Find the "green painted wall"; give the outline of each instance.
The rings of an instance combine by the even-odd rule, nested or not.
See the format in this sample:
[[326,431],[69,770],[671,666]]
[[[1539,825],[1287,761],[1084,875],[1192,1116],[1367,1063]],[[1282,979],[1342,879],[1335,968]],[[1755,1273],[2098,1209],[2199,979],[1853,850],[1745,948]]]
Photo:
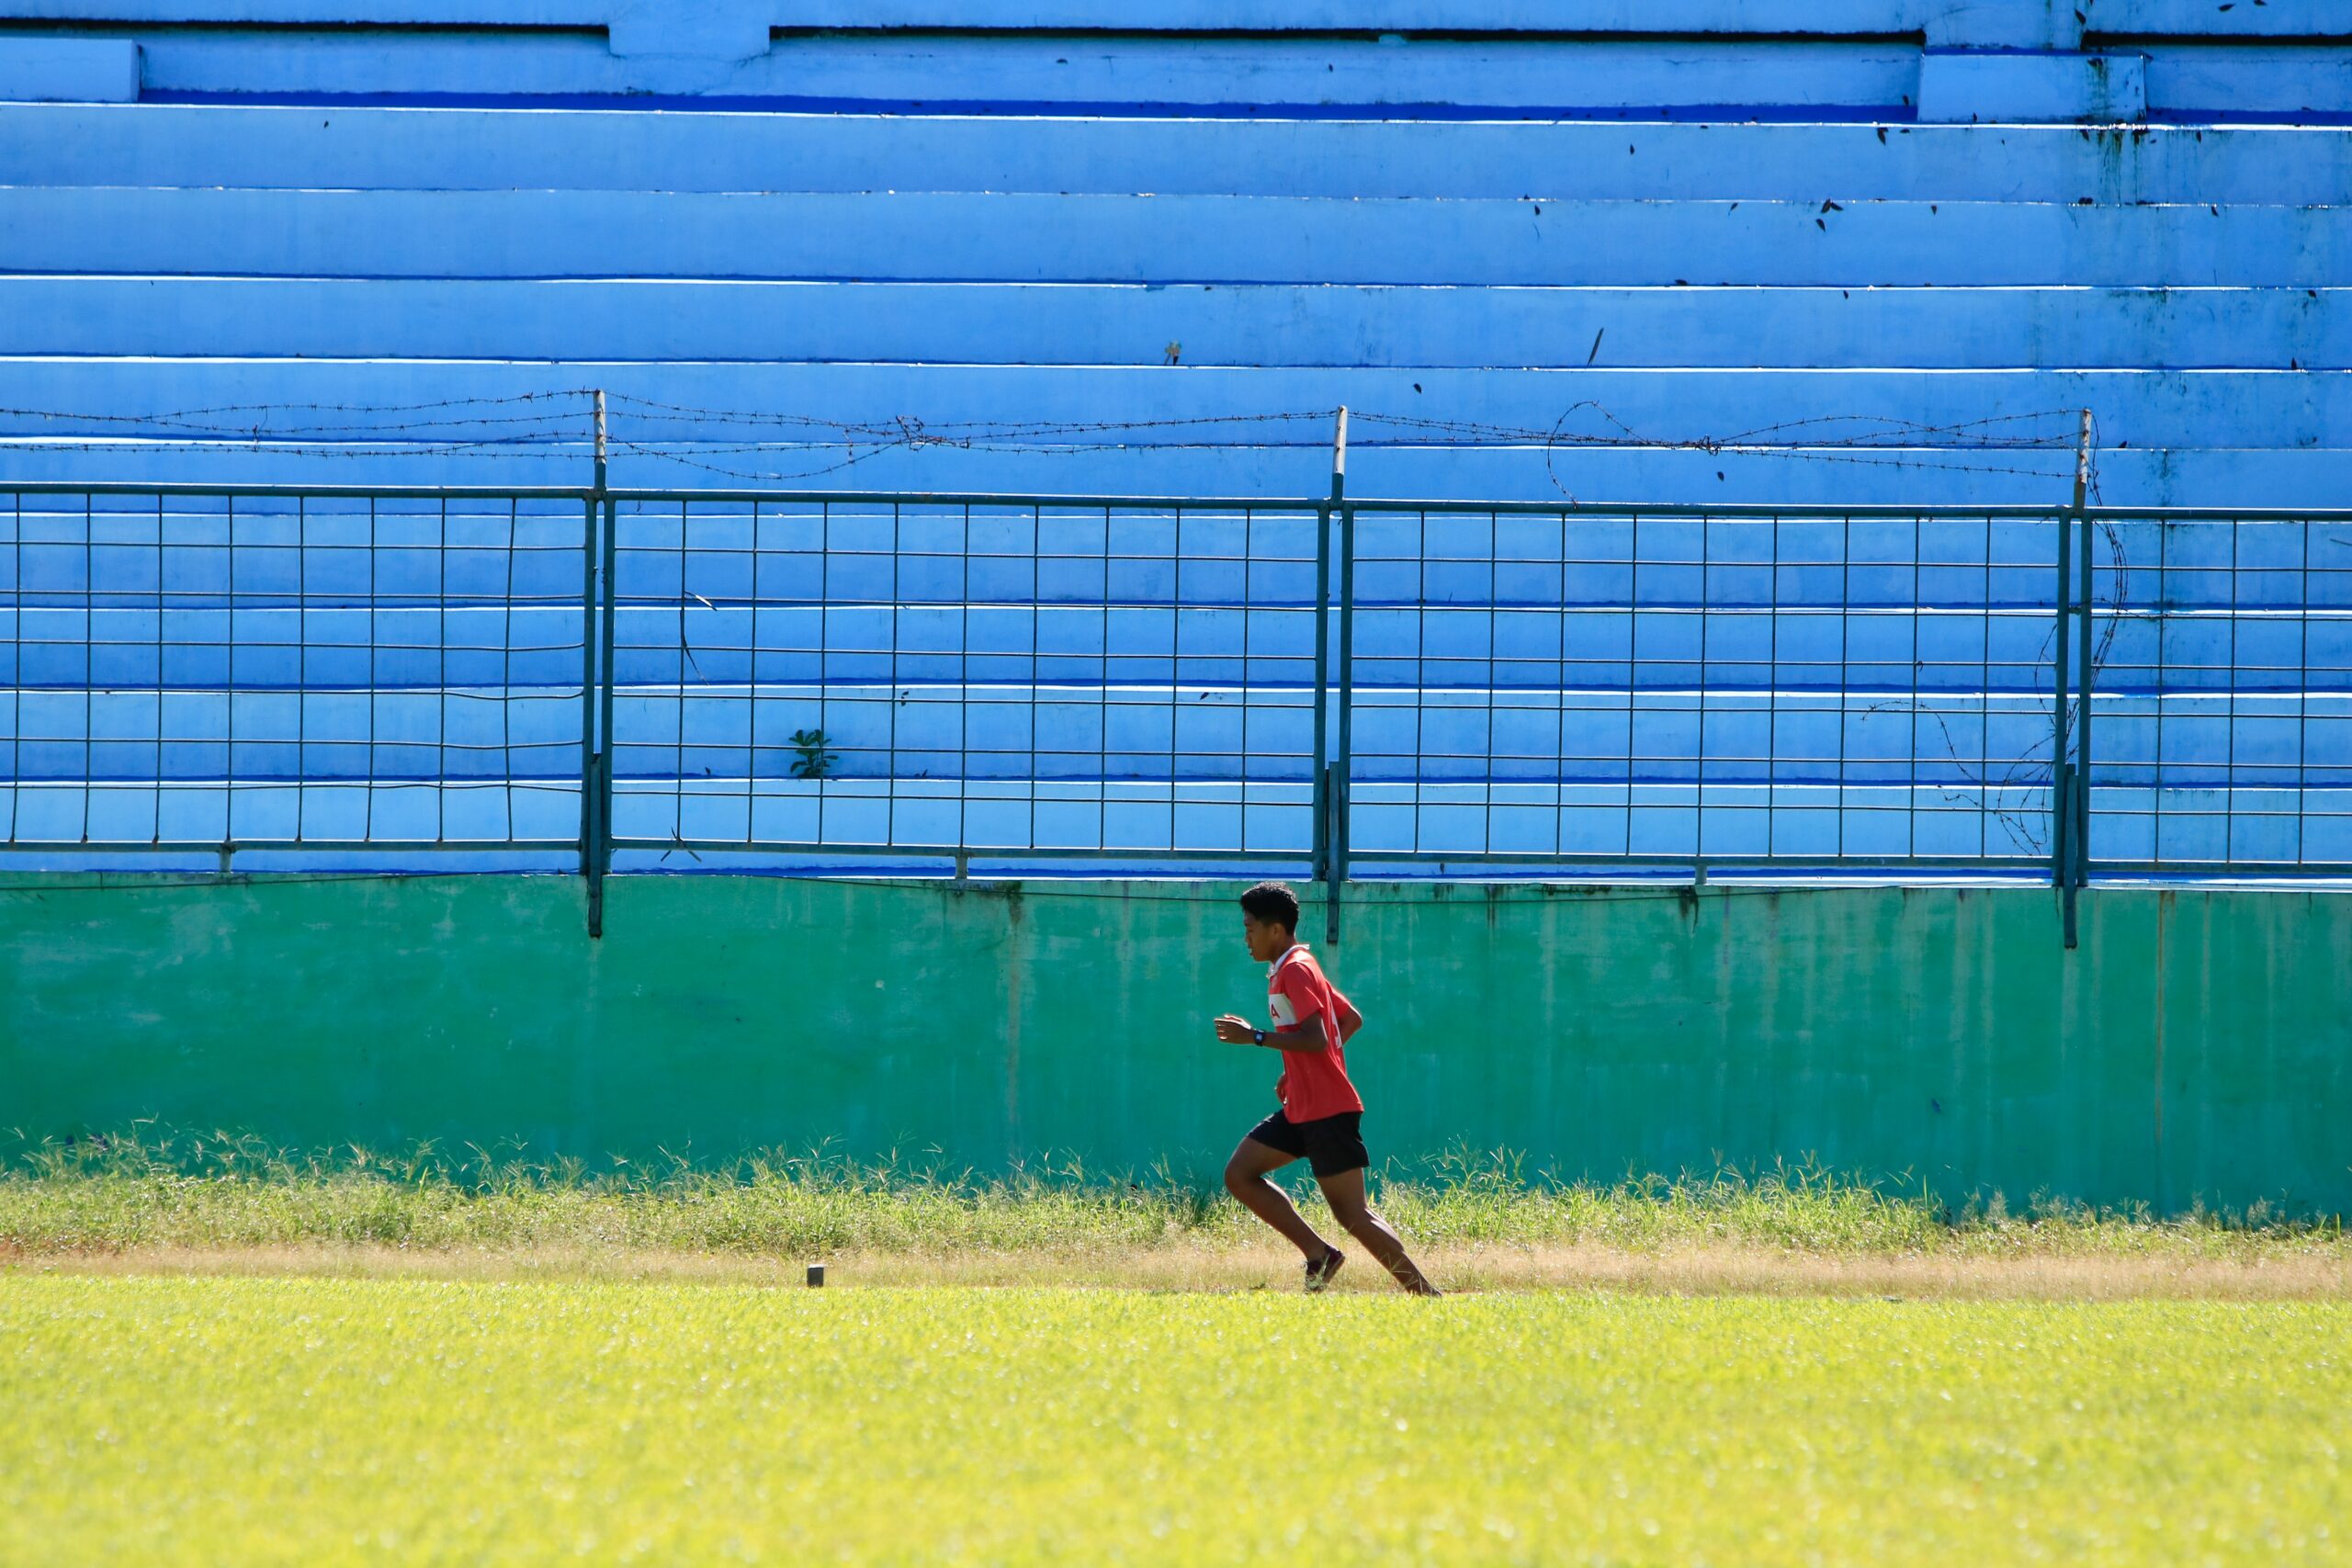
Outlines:
[[[0,897],[0,1124],[37,1136],[118,1127],[146,1115],[183,1127],[240,1126],[288,1144],[526,1141],[539,1152],[729,1155],[753,1144],[911,1155],[988,1171],[1072,1153],[1099,1171],[1158,1164],[1205,1176],[1270,1101],[1274,1058],[1210,1040],[1209,1017],[1263,1005],[1227,889],[1162,883],[1057,885],[1005,890],[718,876],[616,878],[603,942],[583,938],[579,884],[564,877],[468,877],[167,886],[59,876]],[[1358,887],[1333,970],[1371,1020],[1352,1054],[1375,1155],[1427,1156],[1458,1145],[1526,1151],[1533,1167],[1602,1178],[1813,1156],[1839,1170],[1925,1182],[1950,1197],[1996,1189],[2179,1208],[2282,1199],[2293,1209],[2352,1210],[2352,1046],[2342,987],[2352,967],[2352,898],[2318,893],[2099,891],[2086,896],[2081,949],[2062,951],[2048,892],[1866,889],[1680,892],[1434,886]]]

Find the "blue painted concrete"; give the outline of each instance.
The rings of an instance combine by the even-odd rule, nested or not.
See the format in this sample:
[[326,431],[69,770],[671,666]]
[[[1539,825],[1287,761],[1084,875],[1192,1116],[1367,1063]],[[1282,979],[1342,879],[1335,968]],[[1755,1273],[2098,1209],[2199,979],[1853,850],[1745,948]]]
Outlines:
[[[1555,5],[1504,0],[1430,6],[1427,0],[1385,0],[1342,5],[1325,0],[1132,0],[1114,19],[1132,37],[1170,29],[1363,34],[1386,31],[1396,44],[1427,43],[1430,33],[1584,39],[1630,35],[1770,37],[1921,36],[1931,48],[2075,51],[2092,35],[2156,49],[2195,39],[2305,40],[2328,37],[2339,18],[2328,0],[2269,0],[2264,5],[2217,6],[2203,0],[2099,0],[2080,6],[2039,0],[1620,0],[1583,4],[1566,15]],[[1104,16],[1080,0],[831,0],[819,4],[748,0],[682,7],[616,0],[371,0],[363,15],[375,23],[612,28],[617,55],[683,55],[729,62],[760,51],[758,29],[1102,29]],[[10,13],[104,20],[341,24],[356,15],[353,6],[333,0],[41,0]]]
[[0,182],[9,185],[674,191],[993,191],[1602,199],[1872,199],[2341,205],[2352,185],[2352,131],[2342,128],[2246,129],[1677,124],[1169,121],[534,110],[28,106],[7,109],[12,134],[0,140]]
[[[2204,110],[2229,105],[2237,118],[2342,113],[2352,109],[2352,51],[2340,47],[2323,50],[2239,44],[2220,45],[2169,42],[2151,48],[2145,69],[2148,100],[2153,107],[2176,112]],[[2327,26],[2340,32],[2343,24],[2340,15]]]
[[640,93],[862,100],[923,105],[991,100],[1041,105],[1321,106],[1475,106],[1515,113],[1625,107],[1745,104],[1769,80],[1774,105],[1815,107],[1834,118],[1907,110],[1918,93],[1920,51],[1904,41],[1592,40],[1569,47],[1539,42],[1431,40],[1388,48],[1365,36],[1300,40],[1161,36],[795,36],[780,38],[753,59],[724,54],[623,54],[593,34],[527,34],[495,39],[437,33],[187,34],[165,31],[144,36],[146,85],[175,93],[623,95]]
[[[1136,29],[1328,30],[1456,29],[1473,31],[1802,34],[1925,32],[1939,45],[2075,48],[2084,29],[2232,38],[2319,36],[2334,13],[2329,0],[2270,0],[2268,6],[2220,8],[2205,0],[2087,0],[2072,7],[2041,0],[1586,0],[1567,15],[1542,0],[1132,0],[1118,12],[1119,25]],[[645,0],[35,0],[9,6],[8,15],[172,21],[292,23],[362,19],[381,24],[592,25],[639,23],[666,10],[688,18],[751,15],[777,27],[842,28],[1101,28],[1103,17],[1081,0],[701,0],[690,8],[645,4]]]
[[0,101],[21,102],[65,101],[126,103],[137,101],[141,84],[140,50],[135,43],[126,39],[44,39],[37,38],[0,38]]
[[[929,107],[1024,102],[1116,114],[1152,105],[1228,110],[1340,105],[1603,114],[1614,110],[1811,107],[1815,118],[1888,117],[1989,121],[2136,120],[2147,110],[2227,119],[2253,113],[2326,113],[2345,99],[2343,53],[2325,43],[2334,23],[2321,4],[2174,7],[2111,3],[2101,16],[2052,0],[1939,0],[1823,8],[1785,6],[1580,6],[1566,17],[1515,8],[1405,6],[1393,20],[1238,6],[1125,7],[1110,31],[1102,16],[1025,6],[940,6],[888,22],[863,6],[829,19],[751,0],[718,6],[373,6],[369,33],[288,24],[347,22],[345,6],[31,6],[40,16],[82,15],[103,25],[90,33],[143,46],[146,89],[163,94],[570,98],[631,96]],[[243,20],[274,22],[266,30],[220,25]],[[168,25],[188,18],[214,24],[198,31]]]
[[1662,286],[1676,283],[1845,287],[2012,285],[2326,287],[2352,272],[2352,207],[1901,200],[1724,201],[1053,195],[318,190],[22,186],[0,188],[0,251],[20,271],[334,277],[741,278],[1010,282],[1233,282]]
[[[1978,0],[1965,7],[1946,0],[1590,0],[1566,17],[1542,0],[1133,0],[1115,19],[1134,30],[1340,31],[1444,28],[1467,31],[1716,32],[1872,33],[1917,30],[1962,10],[1999,17],[2011,25],[2052,14],[2044,0]],[[8,6],[9,15],[166,22],[332,23],[357,18],[390,25],[579,26],[640,25],[668,10],[684,24],[670,28],[673,50],[692,53],[707,44],[691,35],[695,20],[750,15],[775,26],[819,28],[1102,28],[1104,17],[1074,0],[700,0],[689,6],[647,5],[641,0],[37,0]],[[2109,11],[2139,13],[2150,0],[2107,0]],[[2289,18],[2307,13],[2314,0],[2278,0]],[[2200,17],[2176,30],[2217,31]]]
[[2022,55],[2007,50],[1928,51],[1921,60],[1917,115],[1921,122],[1989,124],[2078,121],[2103,125],[2144,120],[2150,103],[2143,57],[2136,54],[2051,52]]
[[78,354],[101,342],[121,354],[377,358],[879,361],[1058,366],[1165,364],[1465,367],[1580,367],[1613,333],[1612,362],[1644,367],[2344,368],[2352,362],[2345,289],[1984,289],[1369,288],[1340,285],[892,285],[654,280],[599,281],[288,280],[18,277],[0,279],[0,354]]

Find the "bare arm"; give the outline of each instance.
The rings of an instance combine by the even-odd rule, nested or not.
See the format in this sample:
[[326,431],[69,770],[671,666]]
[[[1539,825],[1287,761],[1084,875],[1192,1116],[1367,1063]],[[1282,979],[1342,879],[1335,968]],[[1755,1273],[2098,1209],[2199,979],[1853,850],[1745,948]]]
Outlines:
[[[1318,1012],[1290,1031],[1265,1031],[1263,1046],[1289,1053],[1308,1053],[1324,1051],[1329,1043],[1322,1017]],[[1236,1015],[1227,1015],[1216,1020],[1215,1024],[1216,1038],[1229,1043],[1254,1044],[1257,1027]],[[1349,1030],[1342,1020],[1342,1040]]]

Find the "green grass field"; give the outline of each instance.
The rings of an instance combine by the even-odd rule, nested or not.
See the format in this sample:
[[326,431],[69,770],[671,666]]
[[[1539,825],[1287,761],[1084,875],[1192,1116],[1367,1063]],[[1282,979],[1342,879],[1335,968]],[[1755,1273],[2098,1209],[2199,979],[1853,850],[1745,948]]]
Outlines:
[[[1066,1168],[1004,1181],[770,1154],[718,1168],[606,1169],[426,1151],[292,1154],[243,1139],[148,1133],[0,1156],[0,1562],[1200,1562],[1260,1560],[1623,1563],[2346,1562],[2344,1410],[2352,1406],[2352,1241],[2338,1224],[2202,1213],[2169,1220],[2060,1205],[1962,1208],[1802,1170],[1599,1186],[1533,1179],[1503,1158],[1468,1159],[1376,1181],[1377,1199],[1454,1297],[1430,1304],[1396,1296],[1360,1255],[1333,1296],[1296,1294],[1296,1260],[1226,1201],[1168,1180],[1114,1181]],[[833,1261],[834,1288],[777,1290],[812,1258]]]
[[781,1290],[664,1284],[35,1277],[0,1276],[0,1562],[1159,1562],[2311,1563],[2352,1559],[2346,1410],[2352,1406],[2352,1308],[2341,1303],[1903,1302],[1506,1292],[1423,1303],[1396,1295],[944,1290]]

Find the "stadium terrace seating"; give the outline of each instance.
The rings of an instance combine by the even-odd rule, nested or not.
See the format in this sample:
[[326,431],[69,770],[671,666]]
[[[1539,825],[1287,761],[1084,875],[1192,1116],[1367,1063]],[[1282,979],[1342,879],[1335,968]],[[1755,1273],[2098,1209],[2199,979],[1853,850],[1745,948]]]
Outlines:
[[[949,0],[885,8],[565,0],[379,0],[373,5],[49,1],[0,6],[0,88],[23,97],[104,87],[99,61],[135,56],[138,102],[0,107],[0,429],[6,476],[575,481],[584,418],[528,426],[543,441],[446,451],[484,432],[414,405],[588,387],[685,408],[792,414],[837,427],[1135,424],[1019,444],[884,444],[829,479],[863,486],[1123,493],[1316,492],[1329,428],[1303,420],[1165,426],[1160,421],[1351,408],[1487,431],[1363,427],[1353,479],[1363,494],[1672,501],[2051,502],[2067,483],[2072,438],[2071,409],[2097,412],[2103,494],[2124,504],[2318,504],[2347,494],[2342,408],[2352,68],[2316,3],[2233,8],[2135,0],[2084,7],[1890,1],[1577,6],[1573,32],[1523,4],[1286,6],[1244,0],[1123,7],[1120,33],[1051,6]],[[685,484],[829,467],[744,446],[740,423],[616,414],[621,482]],[[232,405],[271,430],[380,434],[380,459],[174,443],[153,451],[74,449],[141,429],[122,416]],[[2099,107],[2032,73],[2128,62],[2144,83],[2129,123],[2071,123]],[[1961,87],[1982,94],[2011,124],[1966,125]],[[1798,454],[1860,440],[1880,447],[1866,464]]]

